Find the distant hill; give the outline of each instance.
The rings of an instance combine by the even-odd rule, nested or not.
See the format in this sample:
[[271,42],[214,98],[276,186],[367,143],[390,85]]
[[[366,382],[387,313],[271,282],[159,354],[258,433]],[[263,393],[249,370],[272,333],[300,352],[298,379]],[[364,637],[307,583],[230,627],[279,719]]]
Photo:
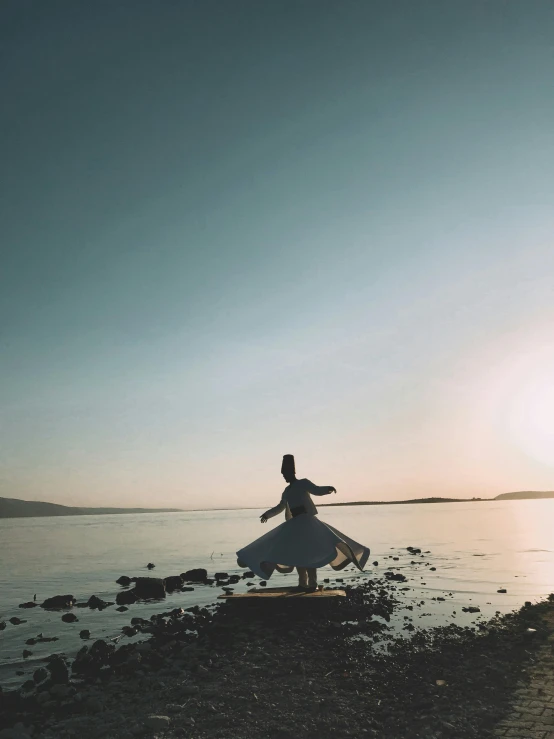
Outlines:
[[501,494],[495,497],[494,500],[514,500],[537,499],[543,499],[554,498],[554,491],[521,491],[515,492]]
[[0,518],[35,517],[58,516],[96,515],[109,514],[149,513],[170,512],[177,512],[181,509],[155,509],[133,508],[95,508],[71,507],[44,502],[27,501],[15,499],[4,498],[0,498]]
[[414,504],[451,503],[452,502],[477,502],[495,500],[513,500],[536,499],[543,499],[554,498],[554,491],[522,491],[516,492],[501,494],[493,498],[448,498],[436,497],[412,499],[396,501],[366,501],[350,502],[330,503],[324,504],[318,503],[318,507],[327,506],[373,505],[391,505]]
[[410,504],[433,503],[462,502],[467,502],[472,500],[476,501],[483,500],[479,498],[467,499],[460,499],[436,497],[431,497],[429,498],[425,498],[402,500],[398,501],[394,500],[390,501],[371,501],[349,502],[322,504],[318,504],[319,507],[326,506],[330,507],[335,506],[362,505],[393,505]]

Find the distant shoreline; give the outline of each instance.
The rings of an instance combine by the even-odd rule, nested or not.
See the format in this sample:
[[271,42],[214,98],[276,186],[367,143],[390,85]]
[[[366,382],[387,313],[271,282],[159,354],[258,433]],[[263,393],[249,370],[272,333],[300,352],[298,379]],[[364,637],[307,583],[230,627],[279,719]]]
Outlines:
[[[141,508],[108,508],[70,507],[52,503],[4,498],[0,498],[0,519],[19,518],[52,517],[96,515],[120,515],[131,514],[192,512],[211,511],[257,510],[262,506],[239,508],[186,509],[164,508],[155,509]],[[498,501],[507,500],[529,500],[554,499],[554,491],[521,491],[501,494],[492,498],[449,498],[435,497],[385,501],[359,501],[328,503],[318,503],[318,507],[368,506],[421,504]]]
[[402,500],[396,501],[368,501],[329,503],[324,503],[318,505],[321,507],[341,506],[352,505],[391,505],[414,504],[450,503],[459,502],[484,502],[508,500],[531,500],[554,499],[554,491],[521,491],[501,494],[492,498],[482,498],[478,497],[468,498],[450,498],[434,497]]
[[495,498],[471,498],[459,499],[451,498],[431,497],[433,498],[428,498],[387,501],[362,501],[352,502],[330,503],[320,503],[319,507],[359,506],[362,505],[394,505],[417,504],[449,503],[460,502],[478,502],[495,500]]
[[115,514],[119,515],[143,513],[182,512],[182,509],[166,508],[155,509],[135,508],[83,507],[71,507],[53,503],[5,498],[0,498],[0,519],[15,518],[48,517],[97,515],[106,515]]

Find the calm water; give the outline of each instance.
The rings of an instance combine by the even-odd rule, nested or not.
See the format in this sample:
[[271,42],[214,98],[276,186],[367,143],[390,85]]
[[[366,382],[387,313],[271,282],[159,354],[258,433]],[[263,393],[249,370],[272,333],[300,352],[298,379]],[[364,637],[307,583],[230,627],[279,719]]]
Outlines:
[[[39,608],[26,610],[16,607],[36,594],[38,603],[51,595],[71,593],[79,600],[87,600],[93,594],[112,601],[120,588],[114,582],[121,575],[146,575],[148,561],[157,564],[151,575],[163,577],[195,567],[205,567],[210,571],[242,572],[236,565],[234,552],[280,522],[275,518],[262,528],[255,510],[0,520],[0,621],[17,615],[28,623],[0,630],[0,684],[26,679],[41,658],[55,650],[73,654],[82,644],[78,636],[80,629],[90,629],[92,638],[116,636],[133,615],[146,617],[165,608],[212,603],[220,592],[219,588],[200,586],[192,592],[169,595],[165,604],[133,605],[127,613],[119,613],[112,607],[100,613],[86,609],[75,609],[79,622],[71,625],[60,622],[61,613],[48,613]],[[400,569],[408,578],[409,590],[401,594],[406,604],[425,599],[425,606],[416,613],[415,624],[445,623],[455,617],[459,624],[470,618],[461,613],[461,605],[480,605],[483,617],[511,609],[554,592],[554,500],[331,508],[320,508],[321,518],[371,548],[372,560],[379,560],[379,567],[368,566],[369,576],[391,565]],[[25,640],[41,632],[46,636],[59,636],[59,642],[28,647],[34,653],[28,660],[21,659]],[[414,565],[404,548],[415,546],[431,552]],[[334,574],[330,567],[320,570],[320,577],[355,579],[357,570]],[[270,584],[295,584],[295,576],[274,575]],[[502,595],[496,591],[504,586],[509,593]],[[24,670],[25,676],[15,677],[16,670]],[[432,600],[436,596],[446,597],[446,602]],[[246,589],[242,582],[235,590]]]

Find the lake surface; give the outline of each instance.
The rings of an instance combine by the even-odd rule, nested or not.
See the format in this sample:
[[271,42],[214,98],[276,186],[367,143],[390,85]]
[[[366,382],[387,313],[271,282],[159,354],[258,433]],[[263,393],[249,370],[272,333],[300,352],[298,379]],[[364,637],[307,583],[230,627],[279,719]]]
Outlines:
[[[82,645],[78,631],[89,628],[92,638],[115,637],[132,616],[145,617],[179,606],[213,604],[221,588],[198,585],[193,592],[169,595],[164,603],[135,604],[125,613],[118,613],[113,606],[101,612],[75,608],[79,623],[63,624],[60,612],[46,612],[42,609],[19,609],[17,604],[37,598],[39,603],[51,595],[71,593],[81,602],[94,594],[112,602],[120,588],[114,581],[121,575],[166,577],[199,566],[211,572],[243,573],[236,565],[235,551],[282,521],[277,517],[262,527],[258,518],[262,510],[237,510],[0,520],[0,621],[16,616],[28,622],[0,631],[0,685],[28,679],[42,657],[55,651],[73,655]],[[461,613],[462,606],[479,605],[482,618],[519,607],[527,600],[535,601],[554,591],[554,500],[535,500],[377,506],[319,507],[320,518],[371,548],[372,553],[366,570],[371,578],[392,566],[407,576],[409,589],[398,593],[406,605],[417,604],[413,623],[424,626],[453,621],[464,625],[476,617]],[[23,661],[24,641],[40,633],[58,637],[60,641],[28,647],[34,655]],[[359,573],[352,568],[337,574],[329,567],[319,570],[319,579],[343,577],[345,582],[357,579]],[[270,585],[295,585],[296,575],[273,575]],[[416,558],[405,551],[409,545],[430,553]],[[400,609],[396,624],[400,629],[405,613]],[[146,568],[148,561],[157,564],[151,574]],[[234,590],[247,590],[244,580]],[[496,593],[499,588],[507,588],[507,594]],[[379,560],[377,568],[370,563]]]

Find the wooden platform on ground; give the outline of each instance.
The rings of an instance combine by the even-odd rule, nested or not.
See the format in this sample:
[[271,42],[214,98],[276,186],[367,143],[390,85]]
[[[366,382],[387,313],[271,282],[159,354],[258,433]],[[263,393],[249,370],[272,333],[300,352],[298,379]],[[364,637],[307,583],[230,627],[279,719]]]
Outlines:
[[300,591],[293,587],[283,587],[279,588],[267,588],[253,589],[244,593],[226,593],[218,596],[218,599],[223,599],[227,601],[241,601],[241,602],[266,600],[285,599],[326,599],[340,597],[346,597],[346,593],[344,590],[328,589],[312,591]]

